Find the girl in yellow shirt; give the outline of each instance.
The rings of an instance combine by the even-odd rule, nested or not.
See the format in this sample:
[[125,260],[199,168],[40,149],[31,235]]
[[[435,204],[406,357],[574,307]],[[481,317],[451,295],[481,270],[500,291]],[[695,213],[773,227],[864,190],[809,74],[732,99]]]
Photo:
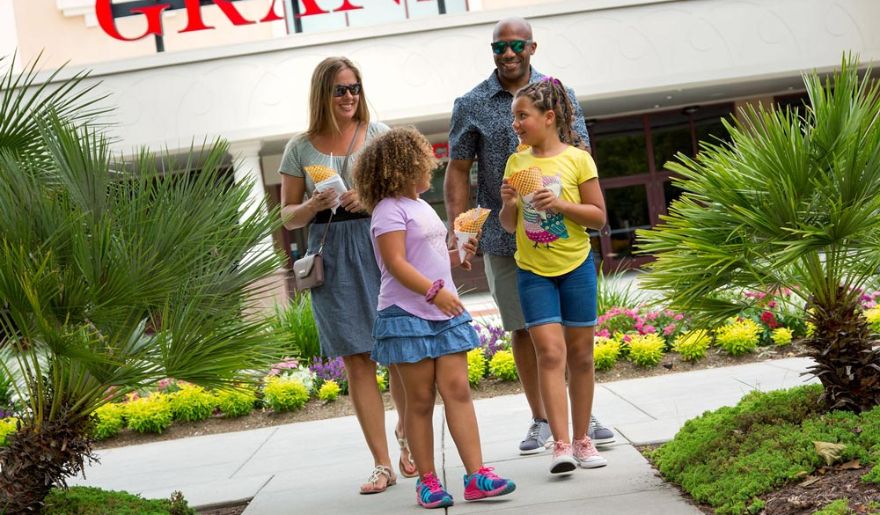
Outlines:
[[[550,474],[567,474],[578,468],[604,467],[608,462],[599,455],[587,434],[594,392],[593,337],[597,320],[596,273],[586,228],[598,230],[605,225],[606,213],[595,164],[577,134],[571,130],[573,110],[564,86],[558,79],[548,78],[528,85],[517,91],[512,105],[514,131],[529,148],[512,155],[508,160],[501,189],[503,204],[499,217],[504,230],[516,234],[517,278],[521,304],[536,353],[539,372],[539,387],[554,440]],[[566,393],[570,396],[573,433],[569,432]],[[566,367],[569,375],[568,393],[565,378]]]

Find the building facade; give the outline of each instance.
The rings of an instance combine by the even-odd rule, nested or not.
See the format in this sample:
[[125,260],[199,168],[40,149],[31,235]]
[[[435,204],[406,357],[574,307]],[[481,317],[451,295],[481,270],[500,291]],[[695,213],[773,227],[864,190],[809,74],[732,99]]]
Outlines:
[[[0,0],[0,55],[18,50],[18,66],[44,52],[39,65],[49,70],[69,60],[64,76],[86,67],[116,109],[113,130],[117,151],[131,155],[139,145],[185,152],[195,142],[222,136],[232,143],[230,162],[236,179],[255,179],[254,200],[278,201],[280,180],[277,170],[285,141],[307,128],[309,79],[314,66],[327,55],[346,55],[360,66],[374,117],[391,125],[412,124],[429,137],[442,157],[453,100],[487,77],[494,68],[489,44],[494,23],[506,16],[523,16],[531,21],[538,47],[532,63],[540,71],[560,78],[575,90],[586,115],[609,212],[609,226],[592,236],[593,245],[608,269],[639,264],[646,258],[633,256],[634,230],[658,223],[668,204],[678,193],[663,165],[677,152],[695,155],[700,140],[723,135],[721,119],[735,114],[738,107],[749,103],[798,102],[804,70],[830,71],[840,63],[844,51],[856,52],[867,66],[880,63],[880,1],[871,0],[237,0],[222,10],[209,0],[164,0],[170,7],[158,14],[163,34],[126,42],[110,35],[96,13],[99,5],[125,3],[96,0]],[[150,30],[149,16],[138,14],[113,19],[118,35],[131,39]],[[302,235],[281,230],[273,243],[293,256],[304,251]],[[427,197],[442,213],[442,166]],[[481,287],[477,272],[461,279],[470,287]]]

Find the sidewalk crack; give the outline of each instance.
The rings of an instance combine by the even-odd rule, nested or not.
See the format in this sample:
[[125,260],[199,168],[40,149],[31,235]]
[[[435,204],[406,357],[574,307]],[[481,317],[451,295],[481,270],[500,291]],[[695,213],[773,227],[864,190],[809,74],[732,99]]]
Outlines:
[[248,458],[244,460],[242,464],[229,476],[229,479],[233,479],[243,467],[249,463],[268,441],[276,434],[279,429],[277,426],[271,432],[255,450],[251,454]]
[[625,402],[635,408],[635,409],[656,421],[658,418],[652,415],[643,409],[626,398],[622,396],[613,390],[608,388],[603,385],[598,385],[602,388]]

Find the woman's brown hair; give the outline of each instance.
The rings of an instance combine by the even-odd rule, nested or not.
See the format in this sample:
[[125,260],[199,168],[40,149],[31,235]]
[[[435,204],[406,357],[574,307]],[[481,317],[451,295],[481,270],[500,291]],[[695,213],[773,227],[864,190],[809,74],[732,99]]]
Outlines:
[[369,213],[384,198],[400,197],[407,192],[409,187],[421,176],[431,174],[437,165],[431,145],[425,137],[413,127],[402,127],[393,129],[373,139],[358,157],[353,174],[354,187],[358,193],[361,203]]
[[309,100],[310,108],[310,120],[307,134],[311,136],[321,134],[338,134],[340,130],[333,113],[335,78],[338,73],[345,69],[351,69],[361,87],[357,109],[354,116],[355,120],[365,124],[369,124],[369,113],[360,71],[350,60],[344,57],[329,57],[320,62],[316,67],[312,75]]

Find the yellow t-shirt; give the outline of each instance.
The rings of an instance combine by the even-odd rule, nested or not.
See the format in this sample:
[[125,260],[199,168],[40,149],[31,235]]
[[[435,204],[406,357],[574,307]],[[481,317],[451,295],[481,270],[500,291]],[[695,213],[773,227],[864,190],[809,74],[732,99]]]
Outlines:
[[[589,237],[584,227],[551,210],[541,214],[527,201],[520,197],[518,204],[516,235],[517,250],[514,257],[519,267],[542,276],[553,277],[565,274],[580,266],[587,258],[590,247]],[[552,157],[536,157],[528,150],[512,154],[507,161],[504,177],[508,178],[517,171],[535,167],[541,170],[544,186],[559,192],[560,198],[575,203],[581,203],[579,185],[598,176],[596,166],[589,153],[570,145],[564,152]]]

